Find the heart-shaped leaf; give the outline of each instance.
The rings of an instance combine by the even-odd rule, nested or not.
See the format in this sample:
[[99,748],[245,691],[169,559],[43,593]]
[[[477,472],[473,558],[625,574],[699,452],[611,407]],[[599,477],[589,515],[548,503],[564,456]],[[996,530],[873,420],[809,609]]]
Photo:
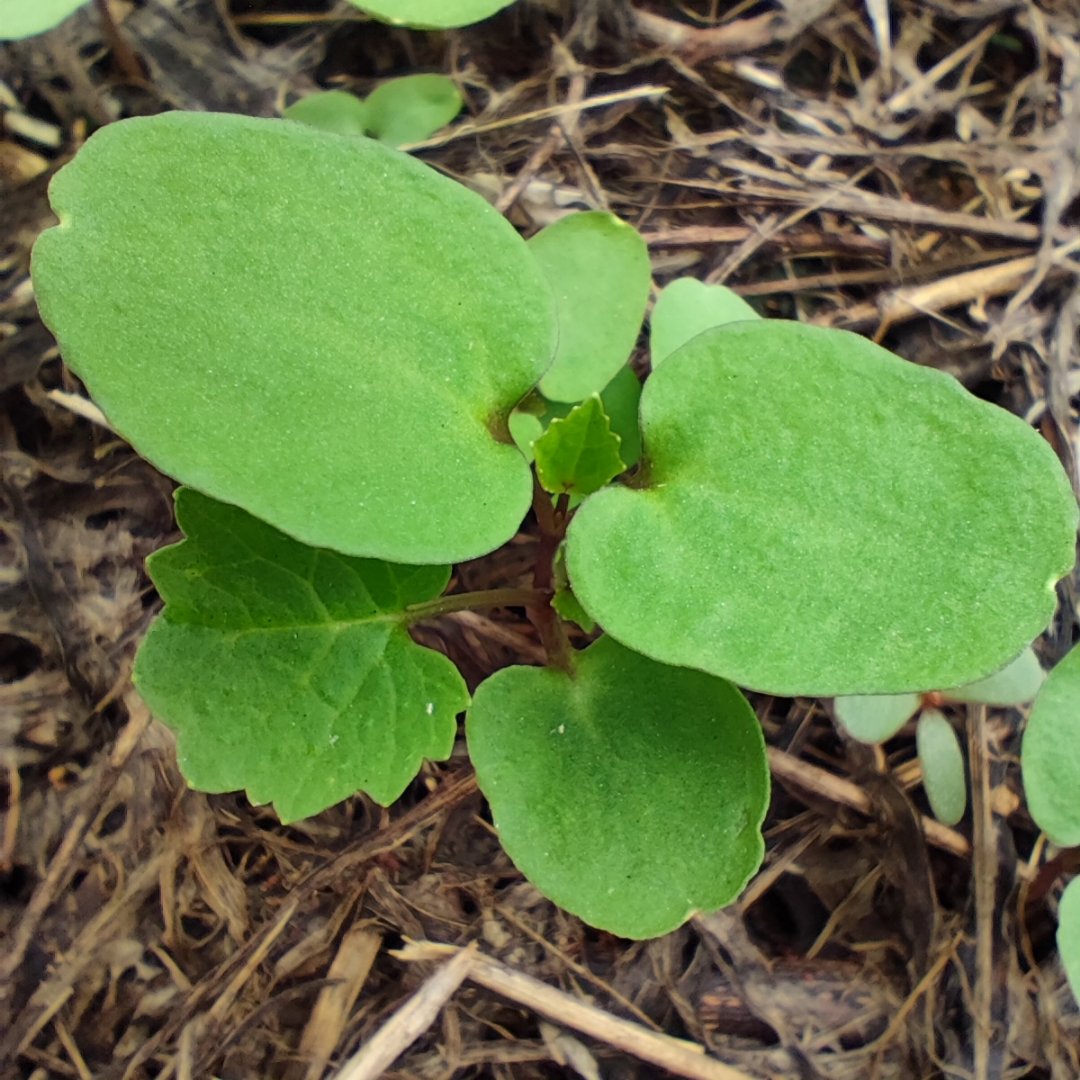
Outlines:
[[19,40],[48,31],[56,26],[82,6],[88,0],[0,0],[0,40]]
[[539,480],[544,489],[553,494],[571,493],[586,495],[598,490],[625,469],[620,456],[620,439],[613,431],[598,394],[593,394],[569,412],[565,418],[554,420],[543,434],[532,445]]
[[759,319],[758,313],[734,291],[722,285],[710,285],[693,278],[681,278],[672,282],[661,291],[654,306],[650,320],[650,348],[651,362],[653,369],[679,348],[704,331],[722,326],[732,322]]
[[625,649],[605,636],[577,656],[573,677],[554,669],[514,667],[500,671],[479,686],[466,723],[470,754],[506,851],[526,876],[556,903],[598,927],[626,937],[645,938],[671,931],[697,910],[715,910],[734,899],[760,864],[764,849],[760,829],[769,797],[769,776],[761,729],[749,704],[730,683],[702,673],[660,665]]
[[177,112],[114,123],[98,131],[53,182],[50,196],[62,224],[39,237],[33,258],[38,303],[65,356],[116,428],[159,468],[201,491],[241,507],[308,544],[403,562],[443,562],[479,556],[512,537],[532,500],[530,471],[516,448],[497,441],[513,405],[536,383],[552,356],[555,323],[552,302],[530,252],[508,223],[480,198],[422,163],[372,140],[346,138],[278,120]]
[[943,695],[947,700],[1001,706],[1019,705],[1032,700],[1037,694],[1045,678],[1045,674],[1032,648],[1028,647],[1015,659],[999,671],[973,683],[957,688],[944,691]]
[[383,22],[422,29],[441,29],[467,26],[487,18],[508,6],[514,0],[349,0],[357,7]]
[[283,118],[306,124],[313,127],[339,135],[366,136],[368,128],[368,111],[366,102],[355,95],[340,89],[310,94],[284,109]]
[[945,825],[955,826],[963,817],[967,802],[967,787],[963,755],[954,728],[938,709],[925,709],[919,719],[916,730],[916,743],[923,776],[923,786],[935,817]]
[[416,74],[389,80],[381,84],[367,98],[367,126],[372,135],[392,146],[422,141],[450,122],[462,108],[463,100],[454,82],[446,76],[438,74]]
[[1056,843],[1062,846],[1080,846],[1080,644],[1071,650],[1048,675],[1033,705],[1022,740],[1021,761],[1024,787],[1030,813],[1037,825]]
[[1074,997],[1080,1004],[1080,876],[1071,880],[1063,891],[1059,905],[1058,918],[1057,944],[1063,967]]
[[896,695],[858,695],[837,697],[834,704],[836,718],[851,736],[861,742],[871,744],[883,742],[895,735],[919,709],[921,699],[918,694]]
[[907,363],[854,334],[793,323],[758,320],[706,331],[665,360],[647,382],[640,405],[647,459],[640,488],[610,487],[586,499],[569,528],[566,566],[577,599],[605,630],[626,645],[667,663],[696,667],[773,694],[822,696],[910,692],[971,681],[1004,664],[1043,630],[1055,608],[1054,583],[1072,566],[1077,507],[1067,478],[1049,446],[1021,420],[970,395],[949,375]]
[[569,215],[540,231],[528,243],[556,296],[558,306],[559,336],[555,360],[540,383],[541,392],[551,401],[577,402],[605,387],[626,362],[640,329],[649,292],[651,276],[647,246],[637,230],[608,212],[584,212]]
[[214,793],[244,788],[255,803],[272,801],[283,822],[310,816],[362,789],[384,805],[395,801],[426,759],[445,759],[453,748],[457,713],[466,707],[469,695],[456,668],[445,656],[413,643],[405,627],[405,607],[438,597],[450,576],[446,566],[411,567],[349,557],[304,546],[236,508],[209,499],[187,488],[177,493],[177,517],[188,538],[151,556],[148,567],[167,605],[139,650],[135,672],[137,687],[156,714],[177,731],[181,768],[192,786]]

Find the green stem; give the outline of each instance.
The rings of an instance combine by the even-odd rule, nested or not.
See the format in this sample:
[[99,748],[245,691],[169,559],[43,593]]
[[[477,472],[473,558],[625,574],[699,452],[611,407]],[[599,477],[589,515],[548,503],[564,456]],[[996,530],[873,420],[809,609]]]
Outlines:
[[507,587],[495,589],[445,595],[430,601],[409,606],[404,612],[409,622],[436,618],[443,615],[464,610],[475,610],[497,607],[527,607],[546,602],[550,598],[536,589],[519,587]]

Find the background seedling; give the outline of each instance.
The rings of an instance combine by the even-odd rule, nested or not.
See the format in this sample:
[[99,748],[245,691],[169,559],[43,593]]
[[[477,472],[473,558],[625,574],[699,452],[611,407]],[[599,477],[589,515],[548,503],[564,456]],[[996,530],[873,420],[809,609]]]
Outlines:
[[[626,224],[594,212],[562,220],[527,243],[483,200],[415,160],[368,139],[346,139],[301,125],[210,114],[171,114],[113,124],[96,134],[52,185],[59,225],[37,242],[33,280],[44,318],[113,425],[152,461],[191,489],[177,496],[185,542],[154,557],[150,568],[167,605],[136,661],[137,686],[177,732],[191,780],[211,789],[241,785],[287,820],[314,812],[357,788],[391,802],[426,758],[445,758],[465,692],[448,660],[411,642],[405,627],[455,609],[524,605],[548,654],[549,668],[505,668],[478,686],[465,724],[479,780],[512,858],[559,903],[617,934],[652,936],[735,896],[760,861],[768,783],[763,736],[736,684],[781,695],[908,693],[981,679],[1021,652],[1054,613],[1053,583],[1071,567],[1078,508],[1053,451],[1022,421],[972,397],[948,376],[912,366],[853,334],[754,318],[726,300],[679,328],[678,289],[660,310],[661,342],[679,343],[647,380],[640,399],[641,462],[619,483],[638,381],[625,365],[640,328],[649,276],[643,240]],[[532,502],[539,542],[532,584],[439,598],[451,563],[488,554],[516,535]],[[536,476],[509,433],[514,411],[532,417]],[[557,612],[573,609],[604,635],[577,650]],[[604,325],[603,340],[590,336],[586,316]]]
[[460,112],[463,102],[456,85],[447,77],[436,74],[416,74],[382,82],[365,100],[345,91],[333,90],[309,95],[287,108],[283,114],[286,119],[296,120],[333,133],[348,135],[368,135],[392,146],[422,141],[446,125]]
[[380,20],[394,25],[407,26],[423,29],[443,29],[466,26],[483,20],[508,6],[514,0],[373,0],[351,0],[357,7]]

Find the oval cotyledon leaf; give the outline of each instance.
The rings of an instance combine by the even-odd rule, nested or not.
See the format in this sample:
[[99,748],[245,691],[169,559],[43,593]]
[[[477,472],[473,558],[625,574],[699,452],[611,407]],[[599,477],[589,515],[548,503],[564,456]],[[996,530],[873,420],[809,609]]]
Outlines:
[[532,492],[528,465],[504,435],[506,417],[552,361],[555,331],[554,301],[525,242],[484,199],[385,145],[270,119],[177,112],[113,123],[94,134],[51,184],[51,199],[61,223],[38,238],[33,257],[33,280],[43,319],[110,422],[151,462],[189,486],[243,508],[307,544],[412,564],[450,562],[485,554],[512,537],[528,508]]
[[1050,447],[1020,419],[967,393],[952,377],[902,360],[857,335],[788,322],[738,322],[700,334],[665,360],[647,381],[640,404],[646,459],[639,487],[608,487],[585,500],[567,532],[567,569],[575,597],[600,626],[627,646],[656,659],[712,672],[745,687],[785,695],[896,694],[971,682],[1003,666],[1047,626],[1055,607],[1054,583],[1073,565],[1077,507],[1068,479]]

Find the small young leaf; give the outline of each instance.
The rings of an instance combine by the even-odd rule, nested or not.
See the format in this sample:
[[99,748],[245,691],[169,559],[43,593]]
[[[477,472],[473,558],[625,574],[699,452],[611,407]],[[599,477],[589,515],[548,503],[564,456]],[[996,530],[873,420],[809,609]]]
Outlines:
[[624,365],[640,330],[650,287],[650,266],[646,243],[633,227],[606,212],[581,212],[564,217],[535,235],[528,243],[558,302],[559,338],[555,360],[539,384],[541,392],[551,401],[578,402],[592,393],[601,391]]
[[368,129],[368,110],[366,102],[351,93],[339,89],[310,94],[285,109],[282,115],[285,119],[303,123],[321,130],[341,135],[365,136]]
[[392,25],[405,26],[421,29],[445,29],[467,26],[485,19],[508,6],[514,0],[349,0],[357,7],[381,21]]
[[417,74],[388,80],[375,89],[367,99],[367,128],[373,136],[392,146],[422,141],[450,122],[462,108],[463,100],[454,82],[446,76],[438,74]]
[[1068,884],[1063,891],[1059,905],[1058,918],[1057,945],[1066,976],[1075,999],[1080,1003],[1080,877],[1075,877]]
[[34,250],[33,275],[38,304],[63,353],[117,430],[160,469],[215,498],[234,503],[307,544],[400,562],[451,562],[485,554],[513,536],[532,501],[531,471],[516,448],[498,441],[509,411],[535,384],[553,356],[555,323],[552,297],[525,242],[485,200],[410,157],[369,139],[344,138],[298,124],[228,115],[174,112],[112,123],[96,132],[49,188],[61,225],[42,234]]
[[920,695],[910,693],[897,695],[857,695],[836,697],[834,704],[836,718],[851,736],[861,742],[871,744],[884,742],[896,734],[915,713],[920,705]]
[[177,492],[177,517],[188,538],[151,556],[148,566],[166,605],[139,650],[135,671],[136,686],[156,714],[177,731],[181,769],[192,786],[212,793],[244,788],[255,803],[272,801],[283,822],[310,816],[362,789],[384,805],[395,801],[426,759],[444,760],[453,748],[457,714],[467,706],[468,692],[455,666],[443,655],[415,644],[405,628],[404,608],[440,595],[449,577],[448,567],[411,567],[348,557],[304,546],[240,510],[209,499],[187,488]]
[[653,368],[682,346],[702,332],[734,322],[760,319],[758,313],[744,300],[729,288],[721,285],[709,285],[693,278],[681,278],[672,282],[662,290],[654,306],[650,321],[650,346],[651,364]]
[[999,671],[985,678],[958,688],[947,690],[942,695],[948,700],[962,702],[980,703],[999,707],[1018,705],[1032,700],[1037,694],[1045,678],[1045,674],[1033,650],[1030,646],[1015,659]]
[[571,493],[586,495],[598,490],[625,469],[619,454],[620,440],[612,431],[598,394],[593,394],[562,419],[554,420],[543,434],[532,445],[538,478],[544,489],[554,494]]
[[916,730],[916,743],[923,774],[923,786],[935,817],[944,824],[953,826],[961,820],[966,809],[967,789],[963,755],[954,728],[938,709],[925,709],[919,719]]
[[479,686],[466,723],[470,754],[506,851],[526,876],[556,903],[598,927],[632,939],[656,936],[675,928],[697,910],[716,910],[736,897],[760,863],[764,849],[760,829],[769,798],[769,773],[760,726],[749,704],[729,682],[696,672],[659,665],[604,638],[577,655],[574,676],[552,669],[513,667],[501,670]]
[[58,25],[88,0],[0,0],[0,40],[21,40],[47,31]]
[[1051,448],[1019,418],[972,396],[947,374],[905,362],[855,334],[789,322],[758,320],[731,324],[699,335],[663,362],[644,386],[641,411],[647,465],[641,487],[611,486],[587,498],[568,530],[567,565],[576,597],[594,619],[622,643],[663,662],[700,668],[752,688],[777,694],[825,696],[915,692],[979,679],[1014,656],[1047,626],[1056,605],[1054,583],[1073,565],[1077,506],[1067,477]]
[[[640,459],[642,447],[638,415],[642,386],[634,370],[625,364],[600,393],[601,404],[609,419],[612,432],[620,438],[619,455],[626,469],[633,467]],[[509,416],[509,426],[511,434],[516,444],[529,461],[533,460],[532,444],[553,420],[567,417],[574,407],[574,403],[548,402],[538,394],[533,394]]]
[[1056,844],[1067,847],[1080,845],[1080,704],[1080,645],[1076,645],[1048,675],[1033,705],[1022,740],[1021,761],[1024,788],[1030,813],[1035,822]]

